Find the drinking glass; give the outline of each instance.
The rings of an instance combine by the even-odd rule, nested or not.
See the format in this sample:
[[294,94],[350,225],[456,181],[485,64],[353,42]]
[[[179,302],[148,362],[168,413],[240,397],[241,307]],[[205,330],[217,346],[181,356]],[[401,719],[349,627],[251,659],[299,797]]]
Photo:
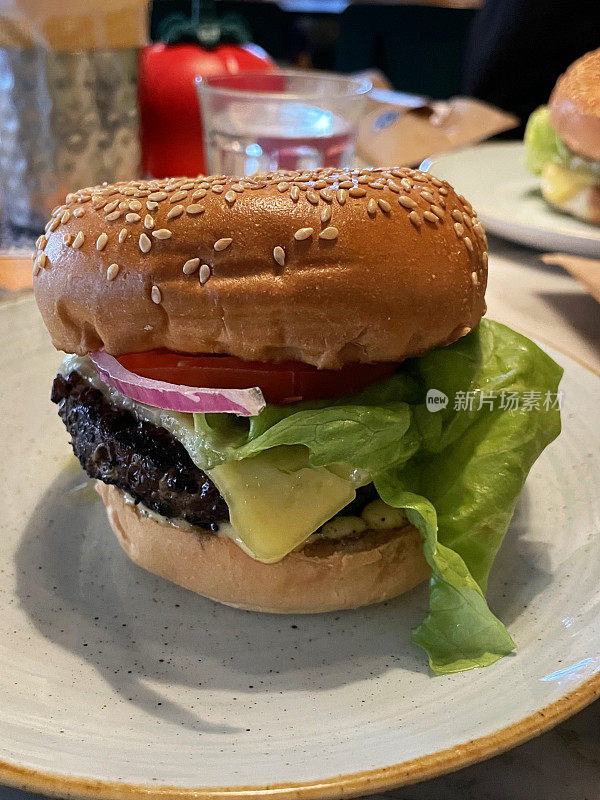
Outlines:
[[275,72],[246,72],[233,75],[217,75],[196,78],[203,123],[205,153],[208,170],[213,174],[246,175],[278,169],[309,170],[324,166],[347,168],[352,166],[359,122],[364,112],[366,97],[372,86],[368,80],[325,73],[294,70],[283,70]]

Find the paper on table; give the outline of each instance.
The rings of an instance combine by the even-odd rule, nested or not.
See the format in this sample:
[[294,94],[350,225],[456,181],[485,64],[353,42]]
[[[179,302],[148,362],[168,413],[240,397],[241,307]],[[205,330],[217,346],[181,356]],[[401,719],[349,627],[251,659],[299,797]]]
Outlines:
[[558,253],[542,254],[542,261],[547,264],[557,265],[562,267],[583,284],[591,295],[600,303],[600,260]]
[[365,163],[380,165],[417,165],[425,158],[435,153],[444,152],[481,141],[515,127],[518,123],[517,117],[473,98],[455,97],[447,101],[435,101],[424,97],[393,91],[385,77],[377,71],[362,73],[372,81],[374,88],[369,97],[369,105],[364,119],[360,126],[357,147],[358,156]]

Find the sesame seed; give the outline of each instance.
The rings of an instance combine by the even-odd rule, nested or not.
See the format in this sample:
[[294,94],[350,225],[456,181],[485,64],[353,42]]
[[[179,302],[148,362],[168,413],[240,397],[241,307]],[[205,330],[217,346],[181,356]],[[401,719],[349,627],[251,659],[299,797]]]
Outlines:
[[370,199],[367,205],[367,211],[370,216],[375,216],[375,215],[377,211],[377,203],[374,198],[370,198]]
[[321,189],[319,193],[321,198],[326,202],[330,203],[334,200],[334,196],[330,190],[326,189]]
[[40,268],[46,268],[48,263],[48,259],[46,254],[44,253],[40,253],[37,257],[37,259],[36,259],[39,264]]
[[126,214],[125,218],[127,222],[132,223],[138,222],[142,219],[141,218],[139,214],[132,212],[130,212]]
[[178,217],[183,213],[184,209],[183,205],[175,205],[167,214],[167,219],[173,219]]
[[444,196],[448,194],[448,190],[446,187],[442,186],[438,189],[440,195],[444,195]]
[[147,253],[151,250],[152,243],[146,233],[141,233],[139,239],[139,245],[140,249],[143,253]]
[[473,229],[476,235],[480,240],[482,242],[486,241],[485,240],[485,232],[482,226],[479,222],[477,222],[473,225]]
[[62,215],[60,220],[62,224],[66,224],[69,220],[71,217],[71,212],[67,209]]
[[294,185],[291,189],[290,194],[292,201],[297,202],[299,198],[300,194],[300,192],[298,186]]
[[119,209],[116,210],[106,215],[106,220],[110,221],[114,221],[120,218],[123,212]]
[[355,186],[355,187],[350,188],[349,193],[350,196],[355,198],[364,197],[366,194],[366,189],[362,187]]
[[98,210],[103,208],[108,202],[108,198],[100,198],[102,197],[94,199],[93,197],[92,207],[94,210]]
[[471,240],[469,236],[465,236],[463,240],[466,247],[469,252],[473,252],[473,245]]
[[471,332],[472,328],[468,326],[465,326],[461,328],[459,333],[459,337],[462,337],[467,335]]
[[451,213],[452,218],[457,222],[462,222],[463,218],[462,212],[458,209],[454,209]]
[[148,199],[151,201],[161,201],[167,198],[169,196],[163,191],[156,191],[148,195]]
[[276,246],[273,251],[273,258],[282,268],[285,264],[285,253],[284,249],[280,246]]
[[149,230],[151,230],[154,228],[155,224],[154,218],[149,214],[146,214],[144,220],[144,227]]
[[344,205],[346,202],[347,197],[347,193],[345,189],[341,188],[337,190],[336,195],[337,200],[340,205]]
[[377,181],[372,181],[374,182],[370,182],[369,185],[371,188],[378,189],[383,189],[383,185],[381,182]]
[[432,205],[431,210],[440,220],[444,220],[445,216],[445,212],[443,209],[436,205]]
[[484,267],[487,267],[488,265],[488,253],[487,251],[483,251],[482,256],[482,262]]
[[118,203],[118,208],[122,210],[123,210],[128,207],[128,202],[126,201],[122,201]]
[[[238,183],[234,183],[231,187],[232,190],[237,193],[241,193],[244,191],[242,186]],[[195,192],[192,196],[193,197],[195,196]]]
[[118,204],[118,200],[114,200],[109,203],[107,203],[104,207],[105,214],[108,214],[112,212],[117,208]]
[[422,224],[422,222],[421,218],[417,212],[413,210],[409,214],[409,219],[410,221],[415,227],[420,228]]
[[112,262],[107,269],[106,275],[107,281],[113,281],[117,276],[120,268],[118,264]]
[[153,285],[151,289],[151,297],[152,301],[156,304],[160,304],[162,299],[162,294],[158,286]]
[[34,277],[38,275],[41,270],[41,266],[39,261],[36,257],[36,260],[34,261],[32,273]]
[[229,237],[219,238],[213,245],[215,251],[222,251],[228,248],[232,244],[233,239]]
[[391,206],[389,202],[382,198],[380,198],[377,202],[382,211],[386,212],[384,213],[389,213],[391,210]]
[[158,207],[158,203],[156,202],[150,201],[146,201],[146,206],[149,211],[155,211]]
[[318,190],[323,188],[327,186],[327,182],[322,179],[318,179],[314,184],[314,189]]
[[389,179],[388,179],[387,183],[388,187],[391,191],[395,193],[399,193],[400,192],[400,188],[393,180]]
[[279,182],[277,186],[278,191],[282,193],[288,190],[290,185],[286,182]]
[[459,238],[463,236],[464,232],[464,228],[463,224],[459,222],[455,222],[453,226],[456,233],[456,234]]
[[413,210],[417,208],[417,203],[409,197],[405,195],[400,195],[398,199],[399,204],[408,209],[413,209]]
[[235,203],[237,197],[234,191],[232,190],[228,190],[225,194],[224,196],[226,201],[231,204]]
[[118,235],[118,242],[122,244],[126,239],[128,235],[128,232],[126,228],[122,228],[124,229],[121,229]]
[[202,286],[207,282],[210,277],[211,273],[210,266],[206,264],[202,264],[199,271],[199,281]]
[[433,194],[427,191],[424,190],[419,194],[427,201],[433,204],[434,200]]
[[142,207],[142,203],[138,200],[133,200],[129,202],[129,209],[134,212],[140,211]]
[[338,237],[339,231],[337,227],[332,226],[324,229],[320,232],[319,237],[320,239],[329,240],[333,240]]
[[294,234],[294,238],[298,241],[302,241],[307,239],[311,237],[313,233],[313,227],[304,227],[306,228],[301,228],[297,230]]
[[433,176],[430,176],[431,182],[434,186],[438,187],[442,187],[443,186],[443,182],[437,178]]
[[160,228],[162,229],[152,230],[152,236],[159,240],[166,240],[171,238],[172,234],[171,230],[164,228]]
[[354,185],[352,180],[345,180],[339,183],[339,188],[342,189],[349,189],[353,187]]
[[187,191],[177,191],[169,198],[169,202],[172,204],[177,202],[187,197]]
[[217,184],[212,186],[211,189],[213,192],[219,194],[223,192],[224,188],[222,185]]
[[307,191],[306,196],[307,199],[310,203],[314,205],[318,205],[319,201],[319,197],[315,192],[311,190],[312,191]]
[[73,210],[73,213],[74,217],[78,218],[82,217],[85,213],[85,209],[82,207],[78,207]]
[[46,237],[44,235],[40,235],[36,241],[36,248],[42,250],[46,247],[47,241]]
[[103,232],[98,237],[96,241],[96,249],[101,252],[104,248],[108,240],[108,238],[107,234]]
[[76,236],[71,246],[75,249],[80,249],[83,244],[85,240],[85,237],[82,231],[79,231]]
[[200,263],[200,258],[193,258],[186,261],[183,266],[183,274],[190,275],[194,273],[198,267]]
[[370,178],[366,175],[359,175],[357,178],[357,182],[360,184],[365,184],[369,183]]
[[428,210],[426,210],[423,214],[424,219],[432,223],[437,223],[439,220],[437,216],[432,212]]
[[203,206],[198,204],[190,204],[186,209],[186,213],[190,215],[195,215],[203,213],[205,210]]
[[326,223],[330,220],[332,215],[332,211],[331,206],[324,206],[321,212],[320,218],[322,223]]
[[478,285],[479,281],[478,282],[478,277],[477,272],[473,271],[471,274],[471,279],[474,285]]
[[[200,188],[193,192],[191,196],[193,198],[201,199],[205,197],[207,193],[205,189]],[[236,184],[237,187],[240,184]],[[234,186],[233,188],[237,191]],[[240,185],[240,189],[241,191],[241,187]]]
[[52,232],[54,232],[60,223],[60,219],[56,217],[51,220],[48,224],[47,231]]
[[410,181],[406,178],[402,178],[401,182],[400,180],[401,185],[406,191],[410,191],[412,189],[412,185]]

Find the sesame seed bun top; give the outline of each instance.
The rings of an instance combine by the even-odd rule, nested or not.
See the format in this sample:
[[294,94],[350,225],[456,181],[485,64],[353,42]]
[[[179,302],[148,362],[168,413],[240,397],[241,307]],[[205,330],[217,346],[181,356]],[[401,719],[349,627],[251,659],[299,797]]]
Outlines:
[[338,368],[349,362],[398,361],[451,342],[475,328],[485,311],[484,294],[487,277],[487,246],[484,232],[470,204],[447,183],[424,173],[404,168],[343,171],[329,168],[310,172],[273,172],[248,178],[217,176],[129,182],[83,189],[67,196],[66,203],[55,210],[38,243],[34,266],[34,290],[43,317],[57,349],[83,354],[103,347],[113,355],[164,348],[187,353],[226,353],[250,360],[275,361],[295,359],[324,368]]
[[553,127],[571,150],[580,155],[593,160],[600,160],[600,48],[588,53],[573,63],[558,80],[549,100],[550,119]]

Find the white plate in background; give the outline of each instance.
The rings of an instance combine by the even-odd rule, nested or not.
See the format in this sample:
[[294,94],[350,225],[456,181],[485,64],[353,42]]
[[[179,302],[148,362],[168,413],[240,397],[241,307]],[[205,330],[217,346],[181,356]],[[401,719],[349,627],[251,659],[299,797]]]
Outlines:
[[426,159],[420,167],[451,183],[473,206],[488,232],[518,243],[547,251],[558,251],[600,258],[600,227],[563,213],[549,205],[542,196],[539,188],[540,178],[531,174],[525,166],[523,146],[521,142],[487,143]]
[[551,352],[564,367],[563,432],[534,466],[491,576],[488,599],[519,645],[516,654],[489,668],[440,678],[430,675],[424,652],[410,643],[410,632],[428,608],[424,585],[395,601],[352,612],[304,616],[261,615],[220,606],[143,571],[127,559],[109,528],[103,509],[70,452],[68,437],[48,396],[58,360],[31,299],[0,308],[0,364],[2,545],[0,549],[0,781],[61,796],[218,800],[278,797],[283,800],[363,795],[420,780],[481,760],[533,736],[578,710],[600,693],[600,432],[598,428],[600,378],[564,356]]

